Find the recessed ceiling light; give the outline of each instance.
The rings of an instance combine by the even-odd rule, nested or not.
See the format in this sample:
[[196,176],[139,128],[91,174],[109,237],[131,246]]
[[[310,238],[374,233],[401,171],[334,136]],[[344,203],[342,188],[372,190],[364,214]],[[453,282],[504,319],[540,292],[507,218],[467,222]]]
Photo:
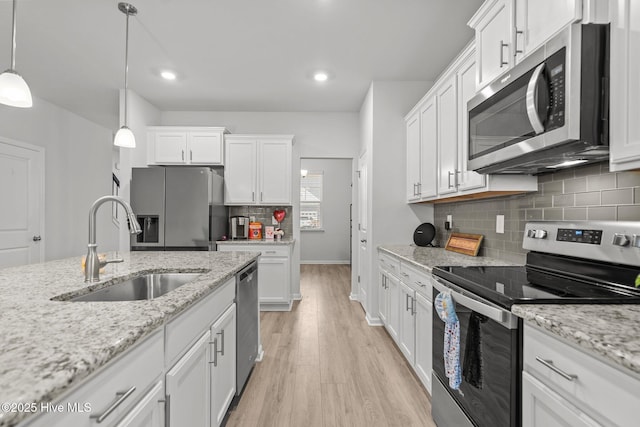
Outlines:
[[329,77],[327,73],[325,72],[320,71],[313,74],[315,75],[313,76],[315,81],[322,82],[327,81]]
[[176,75],[174,72],[170,71],[162,71],[160,75],[163,78],[166,80],[174,80],[176,79]]

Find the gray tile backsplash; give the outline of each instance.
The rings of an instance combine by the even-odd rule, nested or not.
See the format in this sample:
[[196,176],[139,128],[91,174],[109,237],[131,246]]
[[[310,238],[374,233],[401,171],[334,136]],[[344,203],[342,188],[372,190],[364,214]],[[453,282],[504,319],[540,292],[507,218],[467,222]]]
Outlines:
[[264,226],[269,226],[273,225],[276,229],[278,225],[272,224],[272,219],[274,210],[281,209],[286,211],[285,218],[280,225],[287,237],[291,238],[293,235],[293,231],[292,206],[231,206],[229,209],[229,216],[235,216],[240,215],[250,217],[255,217],[255,220],[263,224],[263,237],[264,235]]
[[[524,264],[526,251],[522,250],[522,237],[526,222],[534,220],[611,220],[640,221],[640,171],[618,172],[610,172],[607,162],[569,169],[539,176],[538,192],[491,199],[476,200],[436,204],[434,211],[437,243],[444,247],[450,233],[444,229],[447,214],[453,216],[453,227],[451,231],[485,235],[479,254]],[[499,234],[495,231],[496,215],[505,215],[505,234]]]

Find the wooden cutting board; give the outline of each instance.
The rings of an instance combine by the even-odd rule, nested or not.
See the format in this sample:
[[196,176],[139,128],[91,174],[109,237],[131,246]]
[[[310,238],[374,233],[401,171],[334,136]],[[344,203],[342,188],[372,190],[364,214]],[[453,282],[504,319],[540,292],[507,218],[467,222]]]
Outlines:
[[455,232],[450,235],[445,248],[447,250],[472,256],[477,256],[481,243],[483,239],[483,235],[475,234],[455,233]]

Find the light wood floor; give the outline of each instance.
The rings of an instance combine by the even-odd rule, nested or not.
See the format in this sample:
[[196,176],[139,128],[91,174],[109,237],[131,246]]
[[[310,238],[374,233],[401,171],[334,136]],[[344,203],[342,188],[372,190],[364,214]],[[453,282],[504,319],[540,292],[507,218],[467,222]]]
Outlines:
[[430,413],[431,407],[428,395],[383,327],[368,327],[360,304],[349,300],[351,274],[349,266],[327,265],[302,265],[301,270],[301,292],[304,299],[295,303],[291,312],[261,312],[261,337],[265,353],[263,361],[256,365],[239,403],[229,414],[227,427],[275,426],[280,427],[350,426],[434,426]]

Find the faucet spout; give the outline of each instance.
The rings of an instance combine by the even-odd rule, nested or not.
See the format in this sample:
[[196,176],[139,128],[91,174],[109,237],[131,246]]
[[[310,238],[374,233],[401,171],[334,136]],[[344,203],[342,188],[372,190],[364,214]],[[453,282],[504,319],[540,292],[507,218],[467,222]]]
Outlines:
[[89,229],[88,248],[85,265],[85,282],[92,282],[99,281],[99,271],[101,267],[105,265],[108,261],[102,262],[98,259],[96,237],[96,216],[98,208],[104,203],[109,201],[120,204],[125,210],[127,216],[128,226],[131,234],[138,234],[142,231],[138,222],[136,216],[128,202],[122,198],[117,196],[104,196],[97,199],[92,205],[89,211]]

